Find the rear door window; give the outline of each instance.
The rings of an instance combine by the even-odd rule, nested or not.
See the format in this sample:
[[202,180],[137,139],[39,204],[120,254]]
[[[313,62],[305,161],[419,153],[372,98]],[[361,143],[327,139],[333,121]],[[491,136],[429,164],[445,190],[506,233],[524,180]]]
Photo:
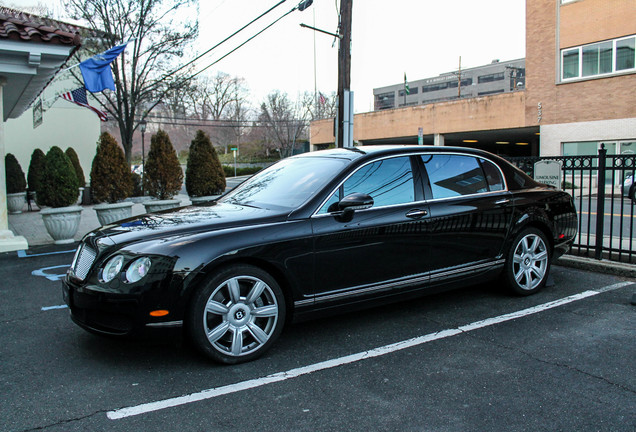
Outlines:
[[499,191],[504,190],[504,184],[502,176],[500,171],[498,167],[492,162],[484,159],[480,159],[480,162],[485,174],[487,184],[490,191]]
[[473,156],[435,154],[422,156],[424,161],[430,184],[433,199],[439,199],[455,197],[486,192],[490,191],[489,190],[485,175],[477,159]]

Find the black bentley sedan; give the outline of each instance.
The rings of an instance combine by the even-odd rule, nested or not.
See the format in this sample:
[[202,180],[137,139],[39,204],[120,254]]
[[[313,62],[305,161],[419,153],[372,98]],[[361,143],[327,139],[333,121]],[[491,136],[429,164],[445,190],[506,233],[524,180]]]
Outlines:
[[375,146],[320,151],[287,158],[259,173],[219,199],[207,204],[139,216],[97,229],[83,237],[62,286],[72,319],[85,329],[98,334],[129,335],[146,329],[182,326],[198,348],[212,359],[229,364],[251,360],[263,354],[276,339],[287,321],[337,310],[384,303],[438,290],[491,280],[502,282],[518,295],[529,295],[544,287],[552,260],[568,250],[577,231],[577,217],[571,195],[537,182],[504,160],[487,152],[464,148],[412,146]]

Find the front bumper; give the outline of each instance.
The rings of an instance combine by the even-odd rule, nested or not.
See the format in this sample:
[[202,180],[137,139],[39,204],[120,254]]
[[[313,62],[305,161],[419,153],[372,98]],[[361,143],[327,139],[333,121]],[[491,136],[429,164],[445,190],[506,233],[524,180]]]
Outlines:
[[[169,327],[180,327],[183,323],[183,306],[179,300],[179,290],[172,287],[170,283],[162,283],[161,278],[143,286],[139,286],[129,292],[106,290],[99,286],[75,284],[71,278],[67,277],[62,282],[63,299],[69,308],[72,320],[81,327],[89,331],[100,334],[125,336],[140,333],[146,329]],[[166,310],[170,313],[164,316],[151,316],[150,312],[155,310]]]
[[112,335],[129,335],[144,327],[144,323],[141,317],[140,298],[135,296],[100,292],[75,286],[64,279],[62,285],[64,301],[68,305],[71,317],[76,324],[85,329],[96,333]]

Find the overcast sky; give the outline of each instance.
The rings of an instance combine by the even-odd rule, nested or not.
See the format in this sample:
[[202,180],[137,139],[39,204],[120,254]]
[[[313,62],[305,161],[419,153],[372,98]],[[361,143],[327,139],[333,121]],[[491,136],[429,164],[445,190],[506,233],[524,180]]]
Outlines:
[[[405,72],[409,82],[457,70],[460,55],[463,69],[490,63],[493,59],[510,60],[525,57],[525,0],[353,0],[351,88],[355,93],[354,112],[372,111],[374,88],[401,83]],[[335,93],[337,86],[337,46],[333,37],[300,27],[301,22],[332,32],[337,30],[339,0],[314,0],[313,5],[303,12],[295,11],[207,71],[213,75],[219,71],[244,78],[251,93],[253,105],[257,105],[273,90],[285,91],[294,99],[300,93],[317,89],[325,94]],[[200,36],[195,47],[202,53],[281,0],[200,0]],[[202,67],[214,61],[293,7],[298,0],[289,0],[239,35],[206,56],[200,63]],[[38,0],[9,0],[5,2],[22,5],[38,4]],[[314,37],[316,51],[314,68]],[[57,0],[43,2],[49,4]]]

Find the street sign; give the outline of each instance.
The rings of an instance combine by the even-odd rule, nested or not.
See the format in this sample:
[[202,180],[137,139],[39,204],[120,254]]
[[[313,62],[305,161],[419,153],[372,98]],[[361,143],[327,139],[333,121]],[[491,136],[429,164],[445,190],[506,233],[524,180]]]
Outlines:
[[560,161],[552,160],[545,160],[534,163],[534,179],[539,182],[553,186],[560,190],[562,189],[562,164]]

